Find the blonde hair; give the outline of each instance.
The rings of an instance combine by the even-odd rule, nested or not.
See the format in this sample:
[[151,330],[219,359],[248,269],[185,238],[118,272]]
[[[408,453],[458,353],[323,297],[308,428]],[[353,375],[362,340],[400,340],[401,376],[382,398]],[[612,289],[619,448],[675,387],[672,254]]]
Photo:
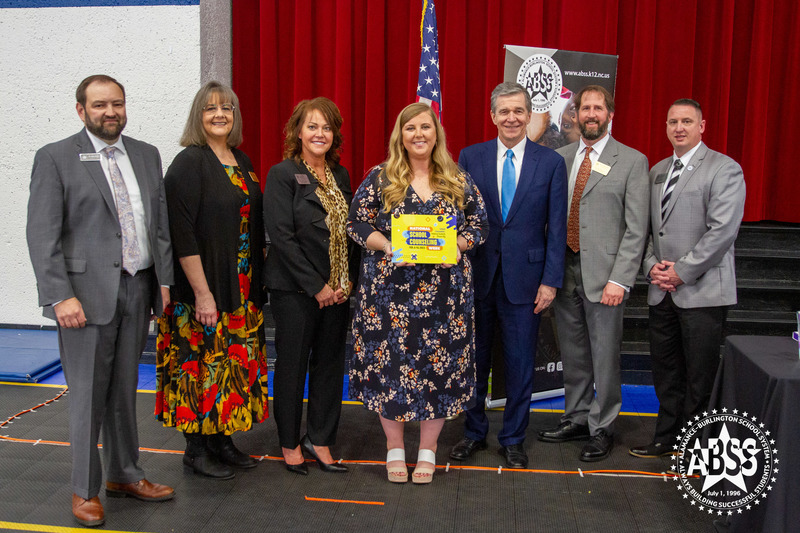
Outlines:
[[382,198],[385,212],[389,212],[404,201],[413,176],[406,149],[403,144],[402,129],[408,122],[422,113],[428,113],[434,123],[436,131],[436,142],[431,155],[429,183],[433,191],[441,194],[446,201],[459,209],[463,209],[465,197],[465,182],[462,173],[447,150],[444,130],[431,107],[423,103],[413,103],[404,108],[398,116],[389,141],[389,155],[383,166],[382,175]]

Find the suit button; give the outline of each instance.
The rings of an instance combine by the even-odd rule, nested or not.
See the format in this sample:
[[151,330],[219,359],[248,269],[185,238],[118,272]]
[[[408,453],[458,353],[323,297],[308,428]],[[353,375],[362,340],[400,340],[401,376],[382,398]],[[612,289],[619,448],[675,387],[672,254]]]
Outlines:
[[117,232],[116,235],[117,238],[121,238],[122,236],[120,232]]
[[659,234],[659,236],[663,237],[664,235],[663,231],[660,231]]
[[118,261],[114,261],[114,264],[113,262],[114,267],[120,267],[120,262]]

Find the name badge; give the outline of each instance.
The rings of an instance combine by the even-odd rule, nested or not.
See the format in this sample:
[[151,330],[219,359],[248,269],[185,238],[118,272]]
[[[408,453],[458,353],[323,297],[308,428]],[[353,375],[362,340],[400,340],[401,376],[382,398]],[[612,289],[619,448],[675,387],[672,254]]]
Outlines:
[[81,162],[94,161],[101,161],[101,154],[97,153],[80,153],[79,158]]
[[295,178],[298,184],[304,185],[306,184],[310,184],[310,182],[309,178],[306,174],[302,174],[298,173],[296,175],[295,173]]
[[604,176],[606,176],[610,170],[611,168],[610,166],[606,164],[599,161],[597,161],[597,162],[593,164],[592,170],[599,173]]
[[252,181],[258,183],[259,181],[259,180],[255,172],[251,171],[249,171],[250,179],[251,177]]

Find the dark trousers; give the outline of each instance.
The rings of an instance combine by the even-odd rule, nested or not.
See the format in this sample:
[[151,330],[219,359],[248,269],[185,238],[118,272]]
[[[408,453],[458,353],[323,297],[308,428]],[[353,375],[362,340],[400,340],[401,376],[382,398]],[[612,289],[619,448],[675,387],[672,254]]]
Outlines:
[[120,284],[115,315],[108,325],[87,325],[83,328],[58,328],[60,355],[67,384],[69,388],[70,442],[72,453],[72,480],[73,492],[82,498],[91,499],[99,493],[102,481],[102,468],[97,444],[102,429],[103,452],[107,481],[118,483],[131,483],[144,479],[144,471],[138,466],[139,450],[136,410],[136,391],[138,383],[138,363],[147,339],[152,300],[153,268],[140,272],[134,277],[122,276]]
[[312,443],[319,446],[329,446],[335,443],[341,409],[346,335],[349,306],[347,302],[320,309],[316,299],[306,294],[288,291],[270,291],[271,308],[275,321],[275,345],[277,356],[275,365],[273,393],[273,409],[281,447],[294,449],[299,446],[306,370],[308,375],[307,433]]
[[707,408],[720,360],[720,348],[723,338],[723,331],[727,315],[728,306],[681,309],[673,301],[669,293],[659,304],[649,307],[649,335],[653,377],[656,395],[660,403],[654,441],[665,444],[674,444],[682,426],[691,418]]
[[465,436],[474,440],[486,439],[489,424],[485,412],[485,401],[488,390],[488,380],[491,367],[491,355],[494,339],[495,325],[499,324],[502,339],[506,390],[506,403],[503,415],[503,426],[498,435],[498,440],[503,447],[524,442],[529,419],[530,404],[533,382],[540,315],[534,314],[535,304],[513,304],[508,299],[503,282],[501,267],[499,267],[493,284],[486,299],[476,301],[476,405],[466,412]]

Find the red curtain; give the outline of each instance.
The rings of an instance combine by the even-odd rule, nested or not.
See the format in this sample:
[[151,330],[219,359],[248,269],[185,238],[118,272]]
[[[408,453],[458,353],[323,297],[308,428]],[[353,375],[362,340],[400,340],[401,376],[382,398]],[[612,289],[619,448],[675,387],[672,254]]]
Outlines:
[[[800,181],[793,171],[796,146],[779,120],[800,116],[800,101],[783,88],[800,87],[800,3],[796,0],[592,0],[437,0],[436,5],[439,37],[443,116],[450,151],[456,159],[462,147],[491,138],[498,134],[489,117],[489,93],[503,79],[504,43],[618,55],[614,137],[648,155],[651,165],[672,153],[664,130],[669,103],[680,97],[693,97],[702,104],[707,123],[703,141],[711,148],[728,154],[742,164],[747,184],[746,221],[771,220],[800,223]],[[321,95],[336,101],[344,118],[342,163],[349,169],[354,187],[358,185],[368,169],[384,160],[389,136],[399,109],[414,101],[419,61],[421,0],[236,0],[233,4],[233,84],[244,114],[245,149],[262,175],[281,158],[284,125],[297,101]]]

